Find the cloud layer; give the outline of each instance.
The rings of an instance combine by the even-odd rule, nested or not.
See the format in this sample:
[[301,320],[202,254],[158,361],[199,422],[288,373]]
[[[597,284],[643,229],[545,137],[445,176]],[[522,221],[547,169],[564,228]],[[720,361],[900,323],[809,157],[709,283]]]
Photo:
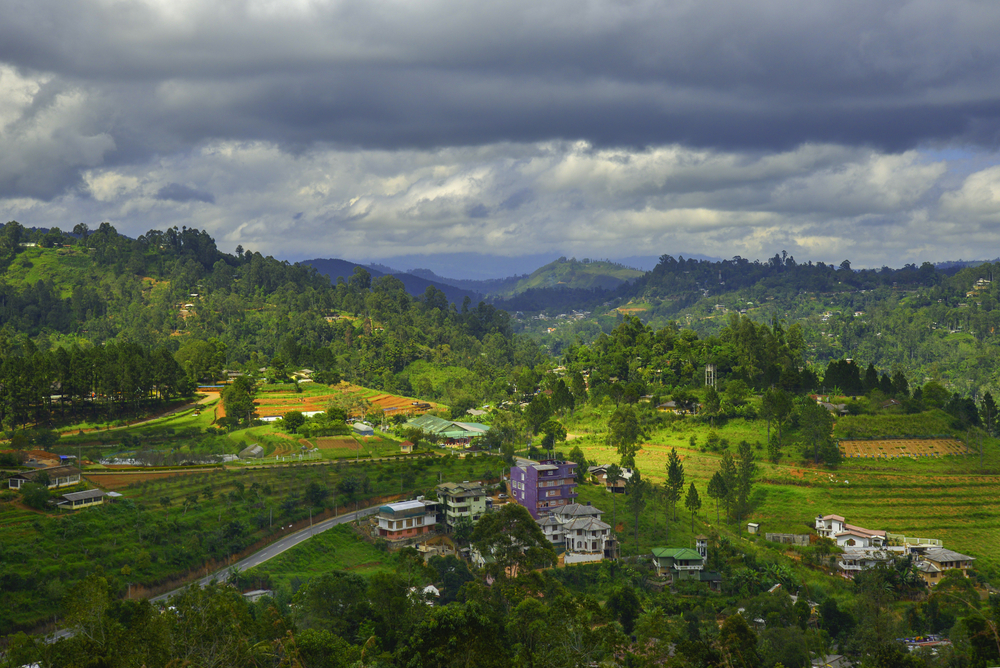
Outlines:
[[359,0],[285,2],[230,0],[225,2],[104,0],[0,2],[0,212],[31,226],[109,219],[129,234],[172,223],[205,227],[224,240],[291,258],[318,255],[383,258],[402,253],[476,250],[513,255],[544,250],[594,256],[670,253],[672,245],[713,255],[771,255],[779,245],[803,257],[874,264],[988,254],[1000,206],[995,154],[1000,133],[1000,9],[990,3],[917,0],[818,2],[784,0],[676,2],[490,2]]

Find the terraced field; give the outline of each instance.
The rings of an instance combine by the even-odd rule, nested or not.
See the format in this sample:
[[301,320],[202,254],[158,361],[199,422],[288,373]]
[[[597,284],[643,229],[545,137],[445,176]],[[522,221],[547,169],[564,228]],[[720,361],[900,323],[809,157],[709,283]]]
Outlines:
[[967,455],[966,445],[957,439],[885,439],[883,440],[841,440],[839,444],[843,456],[850,458],[858,457],[863,458],[933,457],[949,455]]
[[335,386],[310,385],[305,392],[269,392],[259,395],[255,402],[258,414],[262,416],[282,416],[291,411],[309,412],[325,410],[333,400],[343,400],[346,396],[358,399],[358,408],[351,411],[350,417],[362,417],[361,400],[365,401],[373,408],[382,410],[389,415],[399,414],[418,415],[438,407],[437,405],[391,394],[380,393],[358,386],[343,383]]

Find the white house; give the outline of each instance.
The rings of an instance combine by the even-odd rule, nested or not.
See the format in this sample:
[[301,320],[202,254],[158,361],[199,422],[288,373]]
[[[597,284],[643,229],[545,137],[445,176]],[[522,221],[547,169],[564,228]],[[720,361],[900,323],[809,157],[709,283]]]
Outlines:
[[601,561],[606,553],[612,546],[611,526],[601,520],[602,511],[594,506],[575,503],[558,508],[550,515],[541,519],[539,523],[547,539],[555,545],[565,547],[564,564]]
[[862,527],[847,524],[844,517],[836,515],[827,515],[825,516],[817,516],[815,525],[817,533],[822,537],[830,538],[836,541],[837,545],[841,547],[883,547],[886,543],[886,532],[866,529]]

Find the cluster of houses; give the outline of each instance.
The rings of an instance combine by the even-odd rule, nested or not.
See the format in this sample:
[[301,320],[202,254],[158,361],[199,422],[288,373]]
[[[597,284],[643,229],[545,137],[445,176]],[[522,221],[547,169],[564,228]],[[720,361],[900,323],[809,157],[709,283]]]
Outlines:
[[[616,545],[610,525],[601,520],[603,511],[591,505],[576,503],[575,463],[556,460],[533,461],[521,459],[512,468],[509,491],[511,500],[525,507],[567,564],[593,562],[616,556]],[[381,506],[373,521],[377,535],[391,542],[419,540],[439,531],[452,532],[464,517],[474,524],[493,506],[507,501],[506,494],[492,498],[481,483],[465,481],[461,483],[445,482],[435,487],[436,499],[419,498]]]
[[838,562],[838,569],[844,577],[851,578],[858,572],[900,557],[913,556],[917,570],[928,585],[936,585],[947,571],[956,569],[966,576],[976,558],[944,548],[940,539],[914,538],[893,534],[880,530],[872,530],[849,524],[844,517],[837,515],[819,515],[815,521],[816,532],[820,537],[832,539],[843,551]]

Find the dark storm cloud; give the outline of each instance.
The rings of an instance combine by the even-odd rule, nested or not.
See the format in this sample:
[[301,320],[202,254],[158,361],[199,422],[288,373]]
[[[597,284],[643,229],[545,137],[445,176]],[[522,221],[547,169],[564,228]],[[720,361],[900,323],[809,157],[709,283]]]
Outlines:
[[215,203],[215,198],[213,194],[177,183],[169,183],[158,190],[154,199],[181,202],[188,202],[195,201],[213,204]]
[[527,250],[584,256],[670,251],[672,245],[711,255],[771,256],[779,248],[830,261],[829,253],[875,264],[987,246],[1000,222],[1000,171],[994,168],[1000,133],[1000,5],[972,0],[802,1],[512,0],[472,3],[454,0],[83,0],[79,2],[0,0],[0,210],[29,224],[66,226],[70,220],[111,220],[128,234],[176,224],[199,224],[229,247],[263,245],[292,257],[353,253],[379,259],[405,253],[452,253],[475,244],[513,257]]
[[277,6],[248,2],[158,4],[42,1],[25,5],[8,0],[0,6],[0,59],[26,71],[47,73],[89,92],[94,104],[106,104],[120,152],[134,158],[143,151],[179,150],[207,139],[263,139],[298,149],[319,142],[380,148],[476,145],[499,141],[586,140],[598,145],[646,146],[673,142],[724,149],[781,150],[806,142],[860,143],[894,151],[929,142],[957,140],[996,145],[1000,130],[1000,12],[994,4],[975,2],[810,2],[773,0],[751,3],[717,0],[697,3],[615,2],[374,3],[360,0]]

